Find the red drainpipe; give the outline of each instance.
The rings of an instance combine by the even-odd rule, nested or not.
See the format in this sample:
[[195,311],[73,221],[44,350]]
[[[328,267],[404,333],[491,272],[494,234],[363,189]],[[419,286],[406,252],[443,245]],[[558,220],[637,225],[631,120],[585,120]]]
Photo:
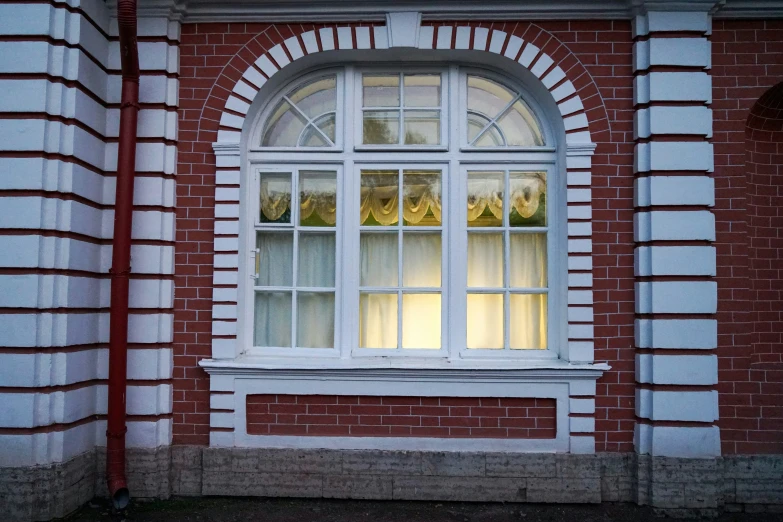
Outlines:
[[106,475],[108,488],[116,509],[124,509],[130,500],[125,471],[126,397],[127,367],[128,309],[131,237],[138,111],[139,71],[137,39],[136,0],[118,0],[117,7],[122,78],[121,106],[115,204],[111,281],[109,360]]

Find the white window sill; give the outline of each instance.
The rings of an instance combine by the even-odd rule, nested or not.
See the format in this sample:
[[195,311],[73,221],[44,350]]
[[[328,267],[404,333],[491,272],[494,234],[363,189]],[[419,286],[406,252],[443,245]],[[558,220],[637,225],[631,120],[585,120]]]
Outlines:
[[203,359],[198,364],[210,374],[251,375],[275,373],[304,376],[308,374],[318,378],[323,378],[331,375],[336,378],[369,379],[391,374],[412,376],[439,375],[445,378],[463,378],[468,374],[478,374],[516,379],[527,377],[537,379],[550,377],[559,378],[567,377],[598,378],[611,367],[604,363],[584,363],[574,364],[558,359],[537,360],[489,359],[463,359],[389,358],[319,359],[279,358],[252,356],[241,356],[234,359]]

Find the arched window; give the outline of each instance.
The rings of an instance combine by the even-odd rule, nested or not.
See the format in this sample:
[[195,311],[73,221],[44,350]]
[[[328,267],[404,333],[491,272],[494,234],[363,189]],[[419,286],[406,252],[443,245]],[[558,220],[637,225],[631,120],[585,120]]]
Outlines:
[[313,72],[282,88],[260,113],[247,151],[254,182],[248,225],[251,285],[245,295],[247,354],[278,356],[331,357],[350,362],[381,357],[445,358],[451,361],[493,358],[557,358],[558,328],[553,328],[561,305],[555,287],[564,285],[556,255],[564,250],[552,224],[559,220],[555,142],[536,105],[515,82],[492,72],[455,66],[383,67],[350,66]]

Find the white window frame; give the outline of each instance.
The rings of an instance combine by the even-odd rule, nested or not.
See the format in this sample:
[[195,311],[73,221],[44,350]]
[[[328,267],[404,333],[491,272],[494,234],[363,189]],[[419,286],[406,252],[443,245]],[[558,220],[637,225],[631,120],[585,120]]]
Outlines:
[[541,110],[532,98],[527,96],[526,90],[511,82],[505,77],[492,71],[471,67],[460,67],[459,76],[459,101],[463,111],[460,115],[461,128],[466,129],[468,112],[467,107],[467,97],[468,93],[467,78],[470,75],[482,76],[508,88],[513,92],[517,92],[517,97],[492,121],[494,122],[502,116],[513,104],[518,99],[522,99],[530,108],[542,132],[545,143],[541,146],[524,147],[520,146],[480,147],[470,145],[467,136],[467,132],[460,132],[460,150],[467,152],[515,152],[524,153],[537,151],[542,152],[555,152],[554,139],[551,132],[540,116]]
[[[549,192],[554,165],[545,163],[532,164],[507,163],[503,164],[489,162],[465,165],[461,165],[455,197],[456,201],[467,201],[467,183],[468,171],[503,171],[507,180],[509,171],[543,171],[547,173],[546,227],[535,227],[535,231],[545,233],[547,237],[547,285],[543,293],[547,293],[547,349],[509,349],[510,307],[504,296],[515,293],[534,293],[517,290],[512,291],[505,283],[509,276],[509,244],[507,239],[511,233],[527,233],[520,230],[534,227],[520,227],[518,232],[513,232],[513,227],[504,226],[479,229],[467,227],[467,205],[455,205],[455,231],[457,235],[452,246],[456,252],[467,252],[468,246],[467,242],[468,232],[479,233],[503,233],[504,255],[503,254],[504,286],[484,291],[471,289],[467,285],[467,259],[460,255],[454,255],[452,261],[455,272],[452,279],[461,282],[454,292],[461,297],[452,302],[453,321],[450,330],[456,334],[454,342],[462,359],[557,359],[559,351],[552,348],[553,337],[559,341],[559,329],[552,317],[561,305],[558,292],[552,291],[553,281],[557,284],[560,267],[556,234],[552,233],[554,220],[559,219],[556,205],[550,205]],[[467,293],[502,293],[504,297],[504,349],[467,349]],[[504,214],[508,213],[509,184],[505,184],[504,193]]]
[[[360,188],[360,175],[362,170],[397,169],[401,171],[408,170],[441,170],[442,206],[443,210],[441,227],[413,227],[399,226],[404,235],[406,230],[431,231],[440,230],[441,237],[441,349],[403,349],[359,348],[359,314],[351,315],[351,327],[350,348],[352,357],[397,357],[442,358],[450,356],[448,329],[448,296],[450,289],[448,274],[450,260],[447,231],[449,227],[448,220],[443,219],[450,206],[443,195],[448,195],[449,180],[448,163],[410,163],[406,162],[386,163],[357,162],[354,169],[354,178],[350,180],[352,186]],[[362,227],[359,222],[359,205],[349,205],[346,211],[349,215],[347,222],[346,236],[354,240],[344,254],[353,259],[360,260],[360,231],[367,231],[388,232],[391,227]],[[349,289],[353,294],[346,305],[358,309],[361,288],[358,284]],[[398,346],[402,341],[401,313],[402,302],[398,306]],[[398,281],[398,285],[401,290],[398,295],[405,293],[402,281]],[[359,202],[358,192],[353,200]]]
[[[279,361],[283,368],[293,359],[307,360],[307,367],[324,367],[328,360],[339,359],[339,367],[387,366],[392,358],[406,367],[475,367],[523,368],[558,359],[568,343],[566,304],[567,273],[566,264],[567,241],[565,230],[565,166],[559,163],[553,132],[540,107],[519,83],[491,71],[454,64],[448,66],[419,64],[412,66],[393,64],[380,67],[349,65],[321,70],[300,76],[280,89],[257,118],[246,155],[254,180],[263,169],[275,171],[287,168],[338,170],[338,213],[336,265],[348,267],[359,262],[359,168],[431,168],[437,166],[443,170],[442,285],[442,350],[405,350],[399,355],[387,349],[358,349],[358,307],[359,291],[358,272],[338,268],[335,311],[335,348],[326,350],[308,348],[276,350],[243,348],[245,355]],[[467,248],[467,224],[464,206],[449,203],[466,200],[466,170],[508,169],[547,171],[547,282],[547,350],[479,350],[466,348],[466,260],[458,261]],[[431,72],[442,71],[441,126],[443,145],[362,145],[361,124],[350,125],[361,117],[361,72]],[[281,97],[295,86],[334,72],[338,78],[336,142],[342,147],[274,148],[258,146],[264,122]],[[479,74],[519,92],[538,119],[547,145],[542,147],[467,147],[467,74]],[[253,338],[253,285],[245,285],[242,321],[239,338],[240,346],[251,347]],[[246,254],[255,250],[255,219],[246,219],[243,225],[247,233]],[[258,213],[258,185],[254,184],[245,211]],[[255,265],[251,259],[240,281],[246,281]],[[301,157],[292,158],[291,151],[302,152]]]
[[[346,90],[346,103],[354,103],[356,117],[355,119],[353,142],[355,151],[378,151],[382,150],[401,151],[420,151],[445,152],[449,150],[449,122],[450,114],[448,102],[450,98],[449,68],[441,66],[413,66],[393,67],[385,66],[383,67],[357,67],[353,75],[354,93],[353,100],[348,100]],[[441,96],[440,111],[441,119],[439,144],[363,144],[363,91],[362,76],[363,72],[375,75],[400,75],[400,106],[386,108],[389,112],[400,111],[400,141],[404,140],[404,123],[402,116],[405,110],[404,103],[404,86],[402,82],[404,74],[441,74]],[[384,108],[372,108],[378,110],[383,110]],[[427,108],[412,108],[416,110]]]
[[[340,95],[345,91],[344,83],[345,79],[342,67],[317,70],[298,77],[294,82],[287,83],[275,93],[271,100],[264,108],[250,137],[249,150],[257,150],[287,152],[334,152],[338,153],[343,151],[343,131],[345,118],[344,109],[344,96]],[[308,147],[300,146],[288,147],[276,146],[270,147],[261,145],[265,128],[270,116],[280,101],[291,92],[311,82],[332,75],[336,76],[335,136],[334,145],[330,147]]]
[[[342,166],[338,164],[328,165],[313,165],[306,163],[293,163],[259,167],[254,170],[253,194],[260,194],[260,178],[265,173],[290,173],[292,178],[291,223],[261,223],[259,219],[260,213],[260,202],[257,195],[253,200],[255,204],[250,206],[255,217],[252,224],[252,230],[247,236],[246,246],[248,253],[248,283],[245,293],[245,322],[250,328],[246,338],[250,341],[250,353],[261,353],[265,355],[279,357],[319,357],[330,358],[339,357],[340,353],[339,348],[342,344],[341,332],[337,326],[342,322],[340,301],[342,292],[342,256],[337,254],[342,251],[344,228],[340,226],[344,215],[337,213],[335,227],[300,227],[299,222],[299,206],[295,204],[298,200],[299,188],[299,171],[310,171],[336,172],[337,190],[337,205],[340,210],[342,203]],[[334,348],[304,348],[296,347],[296,294],[298,290],[295,285],[290,288],[265,287],[260,291],[290,291],[292,295],[292,347],[253,347],[254,331],[254,301],[256,290],[262,288],[255,285],[255,269],[257,261],[256,234],[259,230],[275,233],[290,233],[294,234],[293,259],[293,273],[298,270],[298,245],[297,236],[302,232],[333,232],[335,236],[335,317]]]

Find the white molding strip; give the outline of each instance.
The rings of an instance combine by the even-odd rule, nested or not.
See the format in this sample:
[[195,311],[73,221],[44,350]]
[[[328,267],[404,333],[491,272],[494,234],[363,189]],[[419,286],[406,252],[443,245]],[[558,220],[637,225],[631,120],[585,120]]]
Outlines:
[[[376,0],[372,1],[352,0],[337,2],[333,0],[315,0],[306,3],[296,0],[282,0],[271,4],[239,0],[227,1],[203,0],[141,0],[139,7],[140,16],[167,16],[187,22],[300,22],[305,19],[312,22],[330,22],[351,20],[382,21],[388,12],[421,11],[425,20],[456,20],[487,19],[487,13],[491,13],[491,20],[551,20],[630,19],[641,13],[660,10],[684,13],[690,12],[713,13],[722,18],[783,18],[783,3],[779,0],[733,0],[727,3],[716,0],[693,0],[674,2],[662,0],[607,0],[603,2],[583,2],[572,0],[532,0],[524,2],[509,2],[505,0],[492,0],[473,5],[451,0],[421,0],[417,2],[399,2],[391,4]],[[116,0],[106,2],[114,7]]]

